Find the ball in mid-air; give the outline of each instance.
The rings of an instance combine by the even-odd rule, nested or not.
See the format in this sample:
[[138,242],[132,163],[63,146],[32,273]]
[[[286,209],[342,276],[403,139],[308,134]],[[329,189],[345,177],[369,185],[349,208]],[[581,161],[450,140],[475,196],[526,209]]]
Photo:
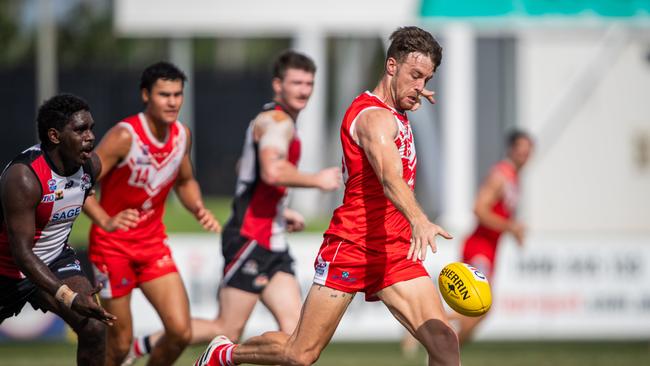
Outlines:
[[480,316],[486,313],[490,308],[492,302],[490,286],[486,276],[477,269],[467,264],[458,262],[454,262],[449,264],[442,269],[438,278],[439,289],[446,303],[455,311],[463,315],[474,317]]

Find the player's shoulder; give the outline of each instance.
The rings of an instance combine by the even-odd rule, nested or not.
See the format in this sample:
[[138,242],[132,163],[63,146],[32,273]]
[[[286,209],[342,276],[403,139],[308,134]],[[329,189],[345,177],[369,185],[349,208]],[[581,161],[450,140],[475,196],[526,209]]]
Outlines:
[[282,110],[278,109],[273,109],[269,110],[263,110],[256,116],[256,120],[258,120],[262,123],[273,123],[280,124],[288,122],[291,122],[291,118],[288,113]]
[[13,164],[18,163],[29,165],[31,164],[42,156],[43,156],[43,152],[41,148],[40,144],[32,146],[31,147],[21,152],[14,157],[7,166],[8,167]]
[[509,180],[514,179],[517,173],[515,168],[513,164],[507,160],[502,160],[496,163],[495,163],[491,170],[491,174],[500,176],[504,179],[508,179]]
[[0,178],[0,183],[2,186],[2,191],[7,193],[7,196],[12,197],[16,195],[21,196],[28,196],[38,194],[40,190],[40,181],[36,171],[34,169],[27,160],[14,160],[4,170]]
[[131,123],[130,123],[125,120],[119,122],[109,129],[104,139],[110,139],[115,143],[122,142],[126,143],[130,143],[133,135],[136,131]]
[[358,115],[358,119],[357,126],[363,128],[385,128],[396,129],[395,118],[393,114],[390,110],[379,107],[374,108],[368,108],[364,110]]
[[44,166],[48,165],[47,164],[44,159],[40,159],[43,157],[43,152],[40,145],[35,145],[23,151],[15,156],[3,169],[2,173],[3,177],[7,171],[11,170],[12,172],[21,171],[26,171],[31,170],[35,172],[33,164],[39,165],[39,163]]
[[189,136],[191,132],[191,130],[188,126],[177,120],[172,124],[174,130],[175,128],[176,132],[177,133],[183,133]]
[[94,151],[101,157],[99,158],[103,160],[108,157],[122,158],[126,156],[131,148],[134,140],[134,135],[137,134],[131,125],[121,122],[119,122],[108,130],[101,140],[101,141]]
[[387,120],[394,121],[394,114],[388,109],[377,106],[378,107],[369,107],[362,111],[360,118],[375,120]]
[[504,173],[503,167],[499,162],[492,166],[485,180],[485,185],[500,189],[505,183],[508,177]]
[[285,112],[281,110],[267,110],[259,113],[253,122],[256,138],[269,131],[275,131],[290,134],[294,129],[294,124],[290,116]]

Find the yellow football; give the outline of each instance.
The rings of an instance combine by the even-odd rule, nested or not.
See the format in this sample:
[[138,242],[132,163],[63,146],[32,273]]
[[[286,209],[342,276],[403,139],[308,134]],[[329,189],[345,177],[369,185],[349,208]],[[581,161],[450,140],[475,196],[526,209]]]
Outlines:
[[438,278],[439,289],[445,301],[452,309],[461,314],[473,317],[484,315],[490,308],[492,302],[490,286],[486,276],[477,269],[467,264],[459,262],[455,262],[449,264],[442,269]]

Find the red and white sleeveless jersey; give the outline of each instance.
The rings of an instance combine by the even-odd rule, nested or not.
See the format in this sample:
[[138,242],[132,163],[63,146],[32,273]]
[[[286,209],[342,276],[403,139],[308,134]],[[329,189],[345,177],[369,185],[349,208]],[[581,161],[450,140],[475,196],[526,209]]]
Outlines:
[[[24,164],[30,167],[40,182],[42,193],[40,202],[36,208],[35,217],[35,230],[33,251],[38,258],[48,265],[57,258],[66,245],[74,220],[80,215],[84,201],[95,181],[90,161],[80,167],[78,171],[69,176],[58,175],[52,168],[52,164],[41,149],[39,144],[20,154],[9,163],[8,167],[14,164]],[[0,211],[1,224],[0,231],[0,275],[15,278],[25,278],[24,274],[22,274],[12,258],[6,224],[2,212]]]
[[[495,203],[491,209],[493,213],[503,218],[508,219],[512,217],[515,213],[519,198],[519,183],[517,171],[513,163],[507,160],[502,160],[494,165],[491,170],[492,174],[495,172],[504,178],[503,195],[500,200]],[[497,242],[502,232],[494,230],[479,224],[474,234],[488,238]]]
[[343,173],[345,181],[345,191],[342,205],[335,210],[326,234],[335,235],[357,244],[372,246],[380,251],[396,250],[395,246],[387,247],[397,242],[409,244],[411,237],[410,224],[403,215],[386,197],[383,189],[362,148],[353,137],[354,128],[360,114],[370,109],[386,109],[392,113],[398,129],[398,134],[394,141],[401,157],[403,178],[412,191],[415,186],[417,160],[412,130],[406,114],[401,113],[387,105],[370,92],[365,92],[357,97],[349,107],[343,119],[340,132],[343,154]]
[[[259,148],[253,137],[254,122],[251,122],[247,130],[242,155],[240,161],[235,198],[232,206],[233,212],[224,229],[224,235],[237,234],[256,241],[262,247],[272,251],[282,251],[287,250],[286,233],[286,223],[282,212],[287,206],[287,187],[267,185],[260,177],[259,154]],[[295,126],[293,136],[289,144],[287,158],[290,163],[297,166],[300,157],[301,145]],[[276,110],[283,111],[282,105],[273,102],[265,104],[262,111]]]
[[116,241],[166,240],[164,225],[162,221],[166,199],[170,190],[173,186],[178,174],[179,168],[187,148],[187,140],[186,131],[183,125],[177,121],[169,125],[167,137],[164,142],[159,142],[153,135],[149,128],[144,114],[142,113],[127,118],[117,124],[129,130],[131,137],[131,146],[128,155],[106,175],[100,183],[101,187],[101,193],[100,204],[111,217],[127,208],[138,209],[140,217],[137,226],[127,231],[116,231],[109,234],[94,224],[91,228],[90,241],[92,245],[96,245],[104,237],[111,237]]

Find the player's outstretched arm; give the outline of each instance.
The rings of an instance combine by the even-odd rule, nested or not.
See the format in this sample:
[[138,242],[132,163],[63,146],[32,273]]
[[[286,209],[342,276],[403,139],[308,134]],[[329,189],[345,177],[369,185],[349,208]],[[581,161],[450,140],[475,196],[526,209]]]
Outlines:
[[294,124],[288,114],[281,111],[266,111],[257,116],[254,122],[255,130],[255,138],[259,146],[260,175],[262,180],[269,185],[291,187],[307,187],[318,188],[325,191],[331,191],[339,188],[341,184],[341,174],[339,168],[331,167],[313,174],[300,172],[295,165],[287,161],[289,145],[294,133]]
[[427,247],[430,246],[432,251],[436,252],[435,236],[440,235],[448,239],[453,238],[444,229],[430,222],[417,202],[413,192],[402,178],[402,164],[400,156],[394,141],[398,131],[394,117],[390,111],[382,109],[368,110],[360,115],[354,132],[355,138],[363,149],[373,169],[384,189],[385,195],[406,218],[412,226],[412,240],[407,259],[418,260],[425,260]]
[[493,170],[479,189],[474,208],[474,212],[480,224],[497,231],[504,232],[511,232],[514,236],[518,244],[523,244],[524,226],[514,220],[504,218],[496,214],[492,211],[492,207],[503,197],[503,192],[505,184],[504,177],[498,171]]
[[3,203],[2,207],[9,238],[10,248],[13,257],[20,270],[38,287],[68,307],[86,316],[91,316],[110,325],[115,317],[96,304],[93,299],[86,295],[80,296],[59,280],[51,271],[44,262],[35,255],[32,249],[35,231],[35,213],[42,194],[40,183],[30,168],[23,164],[14,164],[5,172],[0,180],[0,195]]
[[175,191],[180,201],[187,210],[192,213],[205,230],[211,231],[217,233],[221,231],[221,226],[210,211],[205,208],[202,197],[200,187],[194,176],[193,172],[192,163],[190,158],[191,144],[191,137],[189,129],[185,127],[188,138],[188,142],[186,151],[180,166],[179,171],[175,185]]

